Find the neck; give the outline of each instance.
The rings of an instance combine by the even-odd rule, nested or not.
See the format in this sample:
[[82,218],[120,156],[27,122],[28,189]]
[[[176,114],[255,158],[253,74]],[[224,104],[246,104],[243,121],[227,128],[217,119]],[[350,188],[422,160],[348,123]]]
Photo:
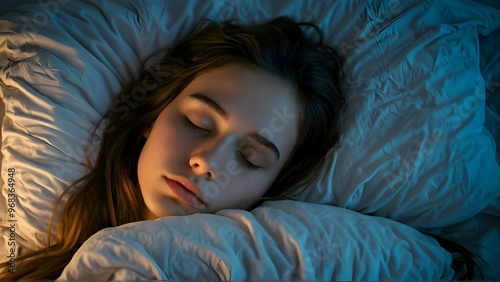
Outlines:
[[154,220],[159,218],[153,214],[145,205],[141,212],[141,216],[142,220]]

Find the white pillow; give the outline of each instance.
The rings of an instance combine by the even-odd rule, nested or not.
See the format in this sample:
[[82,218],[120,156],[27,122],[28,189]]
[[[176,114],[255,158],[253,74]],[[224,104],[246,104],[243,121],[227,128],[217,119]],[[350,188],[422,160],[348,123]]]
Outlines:
[[345,123],[342,147],[336,152],[334,165],[327,169],[324,177],[300,198],[307,201],[330,204],[366,213],[392,218],[418,228],[438,228],[464,221],[483,211],[498,213],[500,202],[500,168],[495,159],[495,141],[483,125],[485,112],[485,86],[479,63],[480,55],[478,48],[479,38],[489,34],[500,27],[500,11],[488,6],[464,1],[427,1],[420,4],[413,2],[414,7],[407,11],[394,1],[392,10],[383,6],[366,10],[367,22],[350,30],[355,42],[338,39],[341,50],[348,55],[345,66],[347,110],[343,119]]
[[[21,12],[4,16],[0,22],[0,78],[4,84],[0,89],[0,96],[6,105],[3,124],[2,161],[2,179],[8,181],[7,168],[15,168],[16,191],[18,199],[15,216],[17,221],[16,238],[24,248],[39,249],[45,245],[47,229],[55,199],[70,183],[88,171],[84,163],[89,133],[122,87],[136,75],[140,62],[156,51],[185,36],[198,20],[209,17],[219,20],[234,18],[244,21],[263,21],[281,15],[286,15],[301,21],[316,21],[325,33],[325,40],[336,47],[346,57],[345,68],[346,76],[345,93],[348,106],[344,118],[343,137],[333,165],[325,169],[325,176],[300,196],[301,200],[338,206],[369,214],[387,217],[421,229],[434,230],[469,219],[482,212],[499,215],[500,169],[495,160],[495,141],[484,127],[484,85],[479,66],[478,38],[489,34],[500,26],[500,12],[490,7],[465,1],[374,1],[266,1],[262,0],[244,1],[142,1],[95,0],[91,1],[57,1],[52,5],[27,5],[20,8]],[[9,192],[4,184],[2,193],[6,198]],[[11,235],[3,227],[5,240]],[[50,232],[56,233],[57,223]],[[96,155],[97,147],[90,149]]]

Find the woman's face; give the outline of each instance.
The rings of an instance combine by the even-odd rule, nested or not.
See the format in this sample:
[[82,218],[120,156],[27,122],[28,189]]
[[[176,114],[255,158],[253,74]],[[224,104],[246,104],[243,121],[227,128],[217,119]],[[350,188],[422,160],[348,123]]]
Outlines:
[[163,110],[153,124],[145,131],[144,136],[147,140],[141,152],[138,163],[138,178],[141,191],[146,206],[143,212],[144,219],[152,219],[166,216],[191,214],[200,212],[213,213],[219,210],[232,208],[245,209],[261,197],[268,190],[289,157],[297,139],[295,90],[292,85],[282,80],[278,77],[257,67],[243,64],[230,64],[214,70],[200,74]]

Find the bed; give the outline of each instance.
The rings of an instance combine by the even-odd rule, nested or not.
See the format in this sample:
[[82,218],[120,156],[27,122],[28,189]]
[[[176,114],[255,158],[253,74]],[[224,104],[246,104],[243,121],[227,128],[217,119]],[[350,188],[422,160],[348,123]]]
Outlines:
[[[341,147],[333,155],[333,163],[324,169],[322,176],[294,201],[288,200],[267,202],[252,211],[224,210],[214,214],[199,214],[132,223],[102,230],[85,242],[61,275],[60,280],[421,280],[463,279],[463,265],[452,264],[453,255],[446,251],[430,235],[438,235],[458,242],[481,257],[477,262],[481,272],[475,279],[500,280],[500,5],[497,1],[439,0],[335,0],[329,1],[199,0],[144,1],[136,0],[52,0],[18,6],[0,18],[0,95],[2,102],[2,189],[0,253],[3,259],[43,248],[49,231],[55,235],[57,224],[48,230],[54,202],[65,187],[89,170],[84,161],[89,154],[97,154],[98,146],[88,147],[89,134],[121,89],[136,76],[141,62],[152,64],[159,58],[151,55],[186,35],[199,19],[210,18],[219,21],[235,18],[243,23],[261,22],[282,15],[301,21],[314,21],[324,31],[326,42],[334,46],[345,59],[345,82],[343,86],[347,105],[343,115]],[[15,193],[14,210],[9,210],[9,199]],[[8,184],[15,181],[15,191]],[[12,251],[12,237],[17,246]]]

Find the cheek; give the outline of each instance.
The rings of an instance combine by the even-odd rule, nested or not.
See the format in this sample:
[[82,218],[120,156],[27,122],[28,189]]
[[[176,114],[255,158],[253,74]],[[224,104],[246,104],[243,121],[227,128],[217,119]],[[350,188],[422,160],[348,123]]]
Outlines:
[[268,189],[273,181],[270,176],[266,176],[259,173],[254,174],[256,175],[251,176],[242,174],[243,175],[232,176],[231,180],[227,186],[228,188],[226,192],[222,192],[225,194],[224,198],[233,206],[239,208],[245,208],[252,204],[266,193]]
[[188,139],[184,138],[176,132],[176,128],[163,124],[154,124],[160,127],[153,128],[141,152],[138,163],[138,175],[140,187],[154,184],[153,180],[160,178],[166,172],[174,174],[180,173],[179,169],[188,166],[189,162],[187,158],[190,149],[189,147],[190,143]]
[[159,129],[156,135],[152,145],[153,154],[164,159],[169,159],[173,160],[177,159],[181,156],[185,155],[189,148],[192,142],[187,136],[183,135],[181,131],[176,127],[171,125],[165,124],[163,128]]

